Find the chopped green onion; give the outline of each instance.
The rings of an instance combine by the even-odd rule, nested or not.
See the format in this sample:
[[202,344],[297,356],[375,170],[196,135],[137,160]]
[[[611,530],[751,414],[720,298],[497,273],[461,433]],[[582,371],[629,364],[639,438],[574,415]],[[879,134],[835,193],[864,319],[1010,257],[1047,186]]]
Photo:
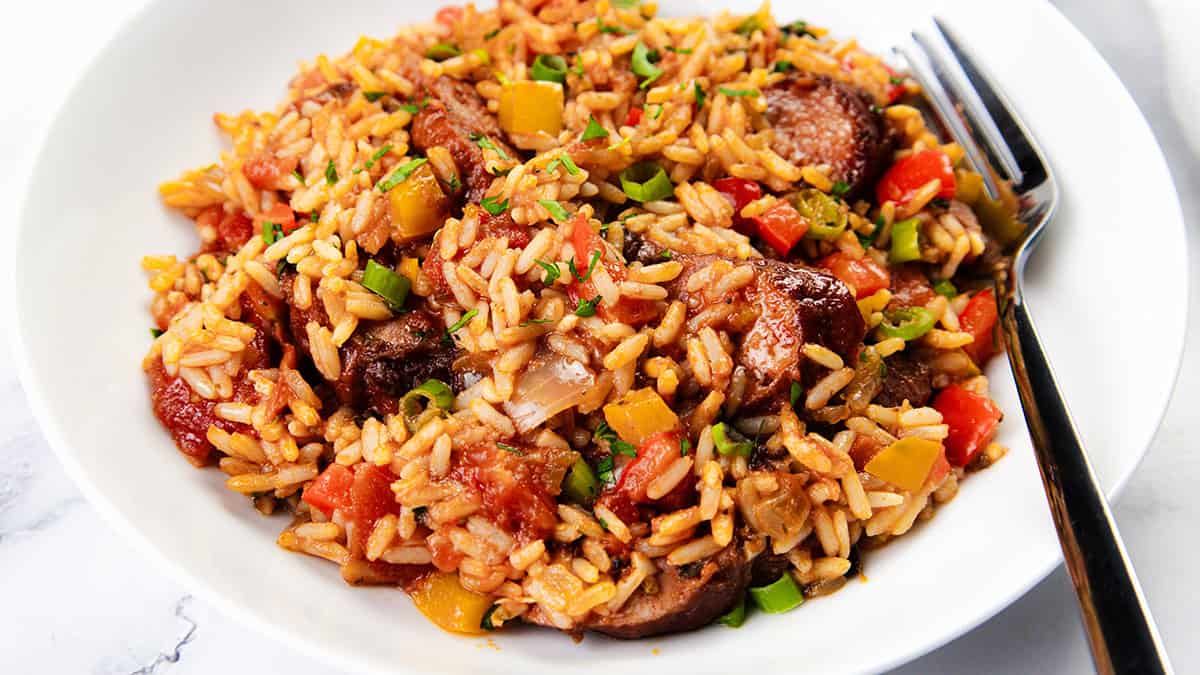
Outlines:
[[537,325],[550,323],[554,320],[546,318],[542,319],[529,319],[519,324],[518,323],[518,327],[525,327],[531,325]]
[[881,334],[887,338],[900,338],[907,341],[914,340],[921,337],[930,331],[936,323],[937,317],[934,313],[923,307],[907,307],[894,310],[885,311],[881,322],[878,327]]
[[782,60],[776,63],[775,63],[772,69],[774,73],[785,73],[793,69],[794,67],[793,63],[786,60]]
[[393,310],[403,307],[411,288],[411,280],[407,277],[398,274],[388,267],[379,264],[372,260],[368,260],[361,283],[365,287],[385,299]]
[[451,335],[467,325],[467,323],[479,313],[477,309],[472,309],[463,314],[461,318],[449,327],[446,330],[447,335]]
[[560,165],[565,167],[569,175],[577,175],[581,172],[579,168],[574,162],[569,155],[563,154],[550,162],[544,170],[548,173],[554,173]]
[[370,91],[368,92],[364,92],[364,96],[368,102],[375,102],[381,98],[388,95],[387,92],[381,91]]
[[743,625],[746,617],[746,612],[745,599],[743,596],[731,610],[717,619],[717,623],[733,628],[737,628]]
[[581,300],[574,312],[575,315],[581,317],[590,317],[596,315],[596,307],[601,298],[599,295],[590,300],[582,301]]
[[800,37],[806,35],[816,36],[807,29],[807,22],[800,20],[798,20],[790,24],[785,25],[781,29],[783,33],[790,34]]
[[643,42],[639,41],[635,46],[632,55],[632,69],[635,74],[641,77],[648,78],[641,85],[643,89],[663,75],[664,71],[653,64],[657,59],[657,53],[650,50]]
[[581,283],[587,282],[590,278],[600,258],[601,250],[595,250],[590,260],[585,274],[580,275],[577,269],[573,258],[568,261],[568,267],[573,276]]
[[691,447],[690,441],[686,438],[682,438],[680,442],[680,451],[681,457],[685,457],[689,454]]
[[694,84],[694,97],[697,108],[700,109],[704,107],[707,95],[701,87],[698,82]]
[[643,162],[634,165],[621,172],[619,176],[623,191],[633,200],[644,203],[664,199],[674,193],[674,187],[663,168],[654,162]]
[[734,455],[748,457],[752,454],[753,444],[722,422],[712,426],[712,437],[717,450],[722,455]]
[[629,31],[619,26],[605,24],[602,18],[597,17],[598,29],[599,33],[609,33],[623,35],[628,34]]
[[504,200],[503,202],[499,202],[497,197],[488,197],[481,200],[480,205],[486,212],[493,216],[498,216],[506,211],[509,207],[509,200]]
[[497,28],[489,32],[484,35],[485,41],[493,39],[497,35],[501,32],[502,28]]
[[938,294],[951,299],[958,295],[957,289],[953,283],[948,280],[941,280],[933,285],[933,290]]
[[156,339],[162,335],[164,331],[160,329],[151,327],[150,330],[151,337]]
[[582,141],[588,141],[602,138],[606,138],[611,134],[591,115],[587,127],[581,138]]
[[794,409],[803,396],[803,388],[799,382],[792,382],[790,387],[789,398],[790,405]]
[[282,225],[269,221],[264,221],[262,225],[262,238],[265,244],[269,246],[283,237]]
[[334,161],[330,159],[327,164],[324,174],[327,184],[332,185],[336,183],[339,179]]
[[297,179],[301,186],[305,186],[305,181],[304,176],[300,173],[299,169],[293,169],[292,175]]
[[535,260],[535,263],[543,269],[546,273],[542,283],[547,286],[552,285],[561,275],[561,271],[557,264],[540,260]]
[[585,73],[581,56],[578,54],[576,54],[574,60],[574,66],[571,71],[573,73],[582,78]]
[[485,135],[475,133],[470,135],[471,140],[475,141],[480,148],[494,151],[503,160],[512,160],[503,149],[495,145],[493,141]]
[[535,60],[530,71],[531,77],[535,80],[553,82],[561,84],[565,84],[568,65],[563,57],[551,54],[539,54]]
[[664,49],[673,53],[684,55],[690,55],[694,53],[694,49],[685,49],[677,48],[673,46],[668,46]]
[[525,453],[517,447],[500,442],[496,443],[497,448],[518,456],[523,456]]
[[590,504],[598,494],[598,482],[596,476],[591,467],[584,458],[578,457],[564,478],[562,486],[562,491],[570,501],[580,504]]
[[393,146],[391,144],[387,144],[374,153],[365,163],[365,168],[368,169],[372,168],[376,163],[390,152]]
[[661,252],[660,257],[665,260],[671,260],[673,257],[673,251],[669,250],[670,249],[666,249]]
[[893,224],[891,234],[891,248],[889,259],[891,263],[899,263],[917,260],[921,258],[919,243],[919,219],[911,218]]
[[451,191],[457,191],[462,185],[457,175],[451,177],[450,181],[447,184]]
[[449,43],[438,43],[429,48],[425,54],[426,58],[436,61],[443,61],[462,54],[461,49],[454,45]]
[[896,85],[900,85],[904,83],[904,79],[898,76],[890,76],[888,80],[890,84]]
[[755,98],[761,95],[757,89],[747,89],[743,90],[739,89],[733,89],[725,87],[717,87],[720,93],[730,97],[744,97]]
[[480,62],[484,65],[490,65],[491,61],[491,57],[485,49],[481,48],[478,48],[471,51],[470,54],[476,56]]
[[554,200],[539,200],[538,202],[551,216],[557,222],[564,222],[570,218],[570,214],[566,210],[560,203]]
[[844,197],[850,190],[850,185],[846,182],[838,180],[840,181],[834,181],[830,194],[839,198]]
[[390,176],[384,179],[377,184],[377,188],[382,192],[386,193],[397,185],[407,180],[413,172],[428,161],[426,158],[418,158],[410,161],[396,169]]
[[420,385],[408,391],[399,401],[399,408],[410,431],[415,432],[426,422],[435,417],[440,417],[452,407],[454,400],[453,392],[447,384],[435,379],[429,379]]
[[803,604],[804,600],[803,594],[789,573],[784,573],[777,581],[766,586],[758,587],[751,587],[749,591],[751,596],[758,608],[767,613],[775,614],[787,612]]
[[454,400],[454,394],[451,388],[446,383],[436,379],[428,379],[409,393],[418,392],[425,396],[436,405],[444,410],[448,410],[453,406]]
[[399,109],[403,110],[415,115],[427,106],[429,102],[429,98],[427,97],[419,103],[408,103],[400,105]]
[[492,604],[481,618],[480,624],[480,628],[487,631],[492,631],[496,629],[492,622],[492,616],[499,607],[499,604]]
[[660,104],[657,108],[656,112],[652,115],[652,119],[656,120],[660,118],[663,112],[664,112],[665,106]]

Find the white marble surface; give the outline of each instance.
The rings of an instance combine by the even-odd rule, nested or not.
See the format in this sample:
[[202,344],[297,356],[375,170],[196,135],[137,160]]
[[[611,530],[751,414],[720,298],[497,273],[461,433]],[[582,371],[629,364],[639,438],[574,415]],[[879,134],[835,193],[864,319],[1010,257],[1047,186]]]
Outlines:
[[[330,672],[241,627],[198,600],[143,559],[102,522],[65,475],[30,416],[7,349],[0,349],[0,662],[5,673],[141,673],[286,672],[296,675]],[[1178,672],[1200,672],[1200,647],[1192,637],[1200,623],[1193,599],[1200,591],[1193,563],[1200,551],[1194,532],[1200,508],[1190,491],[1200,479],[1200,463],[1188,442],[1200,435],[1200,330],[1200,297],[1193,278],[1189,343],[1174,399],[1147,458],[1114,509]],[[7,205],[2,227],[11,228],[35,147],[64,90],[117,26],[140,6],[140,0],[115,0],[103,3],[27,4],[0,24],[0,62],[19,65],[6,70],[6,94],[0,98],[0,127],[9,131],[0,141],[0,203]],[[1091,668],[1067,577],[1061,568],[1002,614],[962,638],[901,670],[907,673],[1087,672]],[[1170,161],[1190,225],[1192,261],[1200,261],[1195,228],[1200,226],[1200,164],[1186,145],[1184,129],[1168,108],[1162,41],[1150,8],[1138,0],[1058,0],[1058,4],[1110,61],[1146,113]]]

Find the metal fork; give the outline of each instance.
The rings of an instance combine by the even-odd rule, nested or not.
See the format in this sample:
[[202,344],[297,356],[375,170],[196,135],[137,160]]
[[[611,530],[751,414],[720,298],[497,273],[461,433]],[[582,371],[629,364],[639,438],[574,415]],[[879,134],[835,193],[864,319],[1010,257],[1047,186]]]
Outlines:
[[1095,666],[1100,673],[1170,673],[1170,663],[1101,489],[1098,484],[1023,297],[1022,280],[1026,262],[1053,215],[1059,200],[1057,183],[1043,153],[1006,98],[944,22],[935,18],[936,37],[913,31],[914,45],[897,48],[922,86],[937,117],[985,179],[985,187],[993,199],[999,196],[998,180],[1009,180],[1020,204],[1019,218],[1029,226],[1010,251],[1012,264],[994,274],[1000,320],[1011,365],[1065,559],[1076,591]]

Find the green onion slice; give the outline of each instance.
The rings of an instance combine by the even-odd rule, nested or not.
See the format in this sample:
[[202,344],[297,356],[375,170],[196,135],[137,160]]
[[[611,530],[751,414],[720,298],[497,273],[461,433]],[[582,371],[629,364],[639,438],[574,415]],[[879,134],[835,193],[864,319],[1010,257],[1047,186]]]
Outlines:
[[560,222],[565,222],[570,218],[570,214],[566,210],[560,203],[554,200],[539,200],[538,203],[543,206],[555,221]]
[[735,89],[724,87],[717,87],[720,93],[730,97],[740,97],[755,98],[761,95],[757,89]]
[[609,132],[592,116],[590,116],[588,124],[580,140],[585,141],[609,137]]
[[888,338],[896,337],[908,341],[917,339],[929,332],[935,325],[937,318],[935,314],[929,310],[922,307],[909,307],[893,310],[885,311],[882,322],[878,325],[881,334]]
[[387,95],[387,92],[381,91],[368,91],[364,92],[364,96],[367,101],[372,103]]
[[744,624],[746,616],[745,598],[741,598],[731,610],[717,619],[717,623],[733,628],[738,628]]
[[789,573],[785,573],[774,583],[760,587],[751,587],[749,590],[751,597],[758,608],[767,613],[777,614],[789,611],[803,604],[804,600],[803,594]]
[[776,62],[771,70],[775,73],[785,73],[793,69],[794,65],[791,61],[783,60]]
[[438,43],[429,48],[424,57],[436,61],[443,61],[453,57],[461,55],[461,49],[454,45],[449,43]]
[[388,267],[379,264],[372,260],[368,260],[362,281],[363,286],[385,299],[393,310],[399,309],[404,305],[411,288],[411,279],[398,274]]
[[389,176],[378,183],[377,187],[380,191],[385,193],[401,183],[408,179],[413,172],[428,161],[426,158],[418,158],[410,161],[399,167]]
[[451,335],[466,326],[469,321],[478,315],[479,311],[476,309],[471,309],[462,315],[460,319],[446,329],[447,335]]
[[406,425],[411,432],[415,432],[429,420],[441,416],[452,407],[454,400],[453,392],[447,384],[435,379],[430,379],[405,394],[400,400],[399,404],[400,410],[404,417]]
[[953,298],[958,295],[958,291],[955,285],[948,280],[941,280],[933,285],[933,290],[940,295],[949,298]]
[[897,263],[919,260],[921,256],[919,241],[919,221],[915,218],[910,218],[893,224],[891,235],[891,249],[889,257],[890,262]]
[[641,77],[648,78],[640,85],[644,88],[663,75],[664,71],[656,66],[654,64],[657,54],[648,48],[643,42],[639,41],[634,48],[632,55],[632,69],[635,74]]
[[753,444],[722,422],[712,426],[712,437],[717,450],[722,455],[732,455],[748,457],[752,454]]
[[663,168],[654,162],[643,162],[634,165],[621,172],[619,177],[624,192],[633,200],[644,203],[650,201],[660,200],[670,196],[674,191],[674,187]]
[[555,82],[561,84],[565,83],[568,66],[564,58],[560,56],[551,54],[539,54],[535,60],[530,71],[533,80]]
[[589,504],[597,497],[599,484],[596,476],[588,462],[579,456],[565,477],[562,486],[562,490],[569,500],[579,504]]

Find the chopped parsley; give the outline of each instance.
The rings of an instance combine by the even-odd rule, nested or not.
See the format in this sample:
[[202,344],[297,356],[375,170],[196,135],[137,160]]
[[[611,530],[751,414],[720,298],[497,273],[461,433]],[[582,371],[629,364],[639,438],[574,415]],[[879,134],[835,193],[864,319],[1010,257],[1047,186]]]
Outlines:
[[690,441],[686,438],[682,438],[680,442],[680,449],[681,457],[685,457],[689,454],[691,447]]
[[561,166],[565,167],[570,175],[577,175],[581,172],[579,168],[568,154],[563,154],[550,162],[545,169],[547,173],[553,173]]
[[283,238],[283,230],[280,224],[269,221],[264,221],[262,225],[262,239],[267,246],[271,245]]
[[904,79],[900,77],[896,76],[890,76],[888,82],[894,85],[900,85],[904,83]]
[[792,382],[790,387],[789,398],[790,405],[794,409],[803,396],[803,391],[799,382]]
[[538,325],[550,323],[554,320],[546,318],[544,319],[529,319],[519,324],[518,323],[518,327],[526,327],[530,325]]
[[581,283],[587,282],[590,278],[600,258],[601,251],[597,250],[592,253],[585,275],[580,275],[576,267],[574,257],[568,261],[568,267],[572,275]]
[[493,216],[498,216],[506,211],[509,207],[509,200],[504,200],[503,202],[499,202],[497,197],[488,197],[481,200],[480,205],[486,212]]
[[558,222],[564,222],[569,219],[570,215],[562,205],[558,201],[552,200],[539,200],[538,204],[545,208],[554,220]]
[[292,177],[293,175],[303,187],[305,185],[305,181],[304,176],[300,173],[299,169],[294,169],[292,173]]
[[472,133],[469,137],[473,141],[482,149],[493,150],[503,160],[512,160],[504,150],[495,145],[493,141],[488,137],[484,135],[476,133]]
[[590,116],[588,125],[583,134],[581,140],[586,141],[602,138],[606,138],[611,134],[592,116]]
[[571,70],[572,73],[582,78],[585,74],[584,71],[582,59],[580,55],[576,53],[574,61],[574,66]]
[[426,158],[418,158],[410,161],[396,169],[390,176],[382,180],[377,184],[377,188],[382,192],[386,193],[397,185],[405,181],[411,174],[428,161]]
[[484,630],[491,631],[496,629],[492,621],[492,616],[499,607],[499,604],[492,604],[484,614],[481,619],[480,624],[480,628]]
[[660,118],[663,112],[664,112],[665,106],[660,104],[657,109],[655,113],[652,115],[652,119],[656,120]]
[[782,60],[776,63],[775,63],[772,69],[774,73],[785,73],[793,69],[794,67],[793,63],[786,60]]
[[336,184],[339,179],[334,161],[331,158],[328,162],[324,173],[327,184],[331,185]]
[[850,185],[846,182],[838,180],[834,182],[831,191],[832,195],[839,198],[843,198],[850,190]]
[[373,103],[377,101],[381,98],[388,95],[387,92],[379,91],[370,91],[368,92],[364,92],[364,96],[368,102],[372,102]]
[[761,95],[757,89],[733,89],[725,87],[717,87],[720,93],[730,97],[742,97],[755,98]]
[[453,191],[457,191],[462,185],[457,175],[451,177],[450,181],[447,184],[449,188]]
[[514,446],[499,442],[495,444],[498,448],[515,455],[519,456],[523,456],[525,452]]
[[947,280],[941,280],[933,285],[933,290],[938,294],[951,299],[958,295],[957,289],[951,281]]
[[689,55],[693,54],[694,50],[692,49],[682,49],[671,46],[668,46],[664,49],[673,53],[684,55]]
[[466,326],[469,321],[479,314],[478,309],[472,309],[463,314],[460,319],[446,329],[446,335],[449,336]]
[[549,286],[561,276],[561,272],[557,264],[540,260],[535,260],[535,263],[544,270],[546,274],[543,280],[543,284]]
[[697,81],[694,85],[694,96],[697,109],[703,109],[705,104],[707,95],[706,94]]
[[412,102],[400,105],[399,109],[415,115],[425,108],[429,103],[429,98],[427,97],[419,103],[412,103]]
[[599,295],[589,300],[581,301],[574,312],[575,315],[581,317],[590,317],[596,315],[596,307],[601,298]]
[[786,34],[790,34],[799,37],[806,35],[817,37],[815,34],[808,30],[806,21],[798,20],[786,25],[781,28],[782,32]]
[[749,16],[745,19],[736,27],[735,32],[742,35],[747,36],[753,35],[754,32],[762,30],[763,26],[762,22],[757,13]]
[[501,32],[502,28],[497,28],[489,32],[484,35],[485,41],[490,40],[497,36]]
[[660,255],[661,258],[670,261],[673,257],[673,251],[668,249],[664,249]]
[[150,328],[150,333],[152,337],[156,339],[161,336],[164,332],[163,330],[156,328]]
[[604,484],[610,484],[614,482],[614,464],[612,455],[607,455],[598,462],[596,467],[597,471],[597,476]]
[[617,454],[621,454],[632,457],[637,457],[636,447],[630,443],[620,440],[616,432],[606,422],[602,421],[593,434],[594,439],[606,441],[613,452]]
[[598,30],[600,34],[608,33],[620,35],[626,35],[629,31],[619,26],[605,24],[602,18],[598,17],[597,20]]

